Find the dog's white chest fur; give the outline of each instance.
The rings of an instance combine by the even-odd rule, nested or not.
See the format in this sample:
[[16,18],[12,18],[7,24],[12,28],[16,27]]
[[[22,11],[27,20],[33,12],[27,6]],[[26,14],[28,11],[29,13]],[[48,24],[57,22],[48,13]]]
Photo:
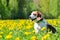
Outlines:
[[45,19],[44,19],[38,23],[35,23],[34,25],[35,33],[39,33],[38,32],[42,27],[46,27],[47,25],[47,21],[46,23]]

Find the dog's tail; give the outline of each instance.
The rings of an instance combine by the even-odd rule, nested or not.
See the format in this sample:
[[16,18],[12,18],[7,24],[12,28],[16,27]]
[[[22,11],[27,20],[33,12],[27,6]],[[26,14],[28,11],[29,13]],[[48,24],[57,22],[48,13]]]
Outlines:
[[56,31],[56,30],[52,25],[48,24],[47,25],[47,29],[51,29],[49,30],[53,32],[51,33],[55,33]]

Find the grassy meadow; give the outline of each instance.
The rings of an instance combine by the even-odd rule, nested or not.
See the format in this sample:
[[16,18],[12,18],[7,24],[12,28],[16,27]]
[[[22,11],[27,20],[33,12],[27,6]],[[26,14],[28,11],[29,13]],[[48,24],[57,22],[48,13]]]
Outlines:
[[29,20],[20,19],[22,20],[0,20],[0,40],[60,40],[60,19],[46,19],[47,22],[55,27],[58,33],[53,34],[53,33],[50,32],[46,33],[44,32],[45,28],[42,28],[40,32],[37,34],[33,33],[35,32],[33,26],[34,22],[30,22]]

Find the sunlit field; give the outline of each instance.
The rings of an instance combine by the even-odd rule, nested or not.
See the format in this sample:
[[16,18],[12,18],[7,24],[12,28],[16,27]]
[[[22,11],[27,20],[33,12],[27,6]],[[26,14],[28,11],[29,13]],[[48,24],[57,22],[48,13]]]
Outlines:
[[48,19],[46,20],[47,22],[55,27],[57,31],[58,32],[54,34],[50,32],[45,33],[44,31],[45,29],[46,28],[42,28],[38,34],[33,33],[35,32],[33,26],[34,22],[30,22],[29,20],[20,19],[22,20],[0,20],[0,40],[60,40],[60,19]]

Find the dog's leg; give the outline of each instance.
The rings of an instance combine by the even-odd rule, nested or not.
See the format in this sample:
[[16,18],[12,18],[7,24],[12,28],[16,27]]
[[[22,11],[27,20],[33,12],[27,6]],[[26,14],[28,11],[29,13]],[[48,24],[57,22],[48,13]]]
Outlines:
[[51,33],[55,33],[56,31],[56,30],[52,25],[48,24],[47,25],[47,29],[51,29],[49,30],[53,32]]
[[35,29],[35,34],[36,34],[40,31],[38,29]]
[[34,29],[36,34],[39,32],[40,28],[36,22],[34,25]]

